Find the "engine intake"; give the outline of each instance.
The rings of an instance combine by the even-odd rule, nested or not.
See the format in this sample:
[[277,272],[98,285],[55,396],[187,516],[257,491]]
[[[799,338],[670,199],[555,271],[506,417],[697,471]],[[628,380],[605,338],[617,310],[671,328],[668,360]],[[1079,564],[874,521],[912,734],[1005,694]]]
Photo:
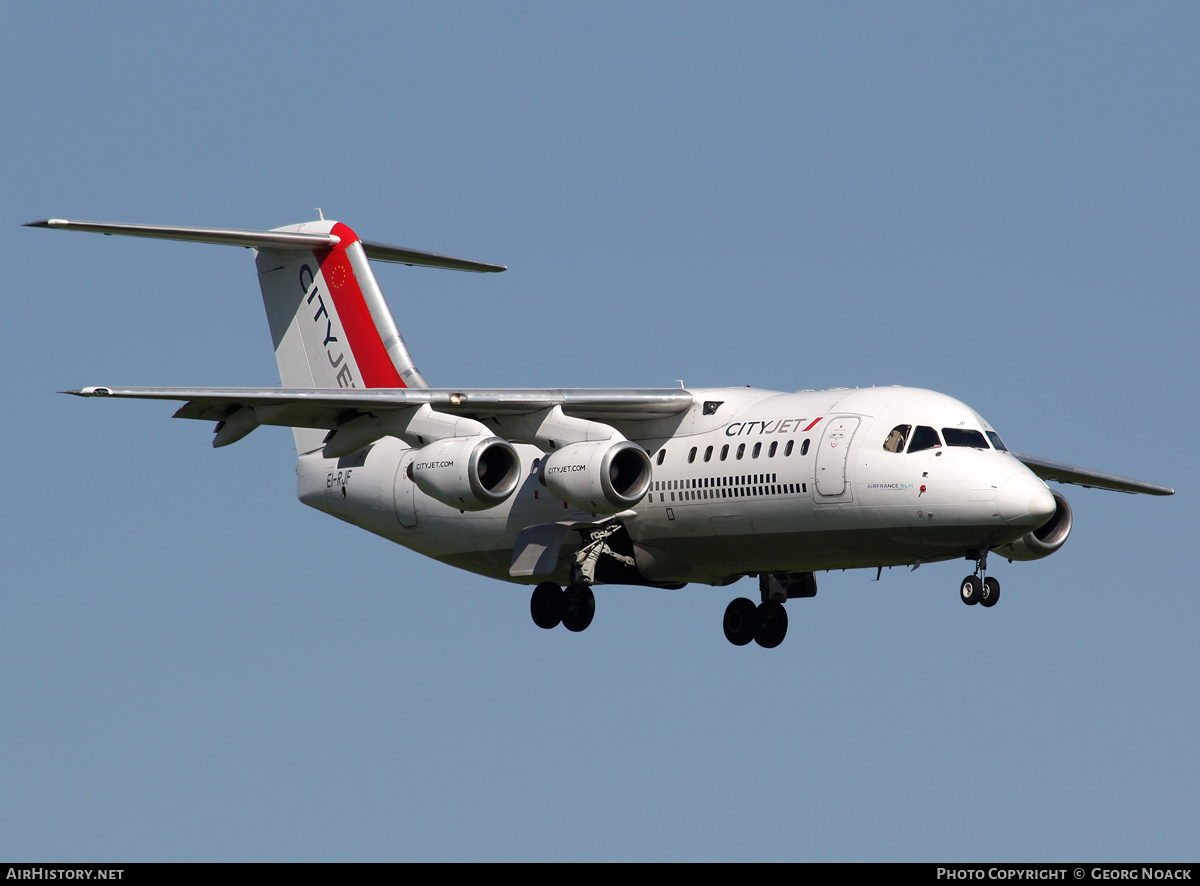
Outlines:
[[1056,509],[1053,515],[1041,526],[1009,544],[993,549],[993,552],[1010,560],[1029,561],[1043,558],[1057,551],[1066,541],[1072,526],[1072,511],[1066,499],[1058,491],[1050,490],[1056,502]]
[[650,458],[640,446],[628,440],[573,443],[553,452],[542,459],[538,478],[555,496],[588,512],[602,514],[612,514],[626,509],[642,499],[649,489],[652,471]]
[[521,474],[520,459],[514,447],[507,441],[497,437],[451,437],[431,443],[416,451],[408,470],[409,476],[424,493],[454,508],[476,511],[495,507],[510,497],[517,487]]

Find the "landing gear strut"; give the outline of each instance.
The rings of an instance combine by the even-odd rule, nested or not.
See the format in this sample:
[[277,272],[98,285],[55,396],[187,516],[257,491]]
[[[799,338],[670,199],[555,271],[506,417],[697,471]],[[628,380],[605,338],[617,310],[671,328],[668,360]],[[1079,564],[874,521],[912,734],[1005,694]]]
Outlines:
[[974,574],[964,578],[960,585],[960,597],[963,603],[969,605],[981,604],[986,607],[994,606],[998,601],[1000,593],[1000,584],[995,578],[985,577],[986,567],[987,549],[976,556],[976,569]]

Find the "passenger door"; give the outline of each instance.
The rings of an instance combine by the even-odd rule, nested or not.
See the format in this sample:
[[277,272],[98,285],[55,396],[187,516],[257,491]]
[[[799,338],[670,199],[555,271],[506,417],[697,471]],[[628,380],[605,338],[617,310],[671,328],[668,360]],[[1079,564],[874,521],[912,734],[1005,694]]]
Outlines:
[[846,469],[851,440],[860,422],[859,417],[845,416],[832,419],[827,424],[816,455],[815,474],[815,483],[818,499],[822,498],[847,496]]

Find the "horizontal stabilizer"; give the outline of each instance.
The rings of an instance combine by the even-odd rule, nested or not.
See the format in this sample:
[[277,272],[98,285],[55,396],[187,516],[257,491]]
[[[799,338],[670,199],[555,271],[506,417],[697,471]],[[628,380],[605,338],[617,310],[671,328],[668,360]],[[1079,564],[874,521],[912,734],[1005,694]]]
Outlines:
[[308,250],[337,245],[341,239],[332,234],[325,234],[231,229],[88,222],[58,219],[29,222],[25,226],[160,239],[197,242],[265,249],[303,249]]
[[[342,240],[332,233],[305,233],[294,231],[260,231],[237,229],[150,225],[78,221],[59,219],[47,219],[28,223],[24,226],[130,236],[237,246],[275,251],[310,250],[337,246]],[[360,241],[368,258],[380,261],[471,272],[498,272],[506,270],[504,266],[369,241]]]
[[361,243],[368,258],[377,261],[399,263],[409,265],[475,272],[501,272],[507,270],[506,266],[486,263],[427,252],[418,251],[371,241],[363,240]]
[[1096,471],[1020,453],[1010,453],[1042,479],[1104,490],[1165,496],[1175,494],[1172,488]]

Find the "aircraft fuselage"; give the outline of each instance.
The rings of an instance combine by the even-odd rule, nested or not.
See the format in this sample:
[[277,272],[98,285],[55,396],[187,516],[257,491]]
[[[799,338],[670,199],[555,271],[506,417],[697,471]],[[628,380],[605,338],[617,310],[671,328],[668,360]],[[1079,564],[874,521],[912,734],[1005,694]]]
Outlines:
[[[615,421],[611,423],[650,454],[654,472],[648,493],[632,508],[616,516],[628,532],[638,573],[646,582],[726,584],[746,574],[903,565],[966,557],[1012,542],[1049,520],[1056,503],[1047,486],[1017,459],[990,443],[996,432],[973,410],[950,397],[917,388],[880,388],[783,393],[744,388],[690,390],[695,404],[681,415],[645,421]],[[534,445],[516,443],[524,476],[516,492],[498,507],[477,511],[458,510],[424,494],[406,473],[416,451],[390,436],[355,455],[335,460],[313,453],[299,459],[299,496],[304,503],[439,560],[487,576],[520,583],[569,582],[570,558],[562,556],[552,572],[514,576],[511,571],[519,533],[533,525],[596,523],[606,518],[575,508],[552,495],[539,479],[538,463],[546,454]],[[918,451],[888,451],[889,435],[899,426],[914,446],[915,428],[934,428],[938,442]],[[968,445],[951,445],[945,429],[974,432]],[[567,532],[563,554],[579,547],[579,534]]]

